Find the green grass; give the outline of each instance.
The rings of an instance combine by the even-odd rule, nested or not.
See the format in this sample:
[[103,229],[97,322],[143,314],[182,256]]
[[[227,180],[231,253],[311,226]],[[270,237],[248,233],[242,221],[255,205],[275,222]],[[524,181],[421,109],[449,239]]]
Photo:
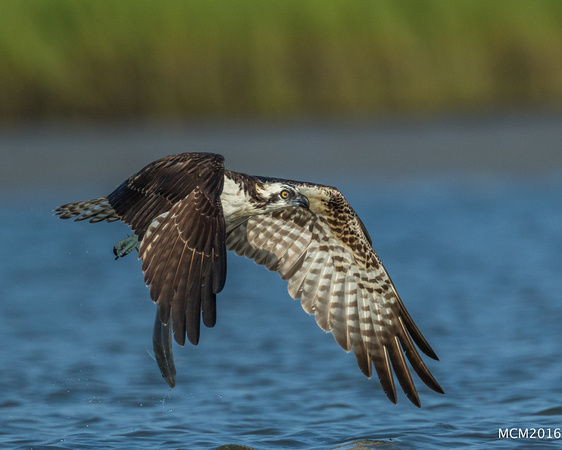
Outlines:
[[0,7],[0,116],[5,120],[70,117],[87,118],[134,117],[138,118],[336,115],[361,115],[385,112],[466,110],[493,107],[560,104],[562,100],[562,2],[555,0],[199,0],[1,0]]

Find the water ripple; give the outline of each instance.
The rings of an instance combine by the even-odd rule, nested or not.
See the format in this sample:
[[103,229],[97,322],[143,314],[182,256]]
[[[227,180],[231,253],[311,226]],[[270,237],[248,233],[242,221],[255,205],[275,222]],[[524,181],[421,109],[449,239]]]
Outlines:
[[[286,293],[286,284],[275,275],[241,258],[229,258],[229,281],[220,296],[217,328],[203,331],[200,346],[176,347],[178,386],[170,391],[148,353],[154,310],[136,260],[113,261],[110,248],[125,232],[117,225],[72,224],[52,219],[49,208],[60,201],[23,212],[7,208],[0,209],[0,246],[8,256],[0,273],[3,296],[0,396],[2,415],[1,447],[17,448],[274,448],[341,449],[493,447],[527,446],[531,440],[498,439],[498,429],[512,427],[560,428],[562,388],[559,381],[562,365],[559,355],[562,280],[560,264],[562,215],[559,184],[531,185],[508,184],[494,191],[459,185],[434,184],[417,189],[385,190],[358,203],[358,208],[409,310],[441,359],[427,363],[448,394],[439,396],[416,381],[423,409],[415,408],[401,395],[397,406],[388,403],[376,380],[363,379],[352,355],[345,354]],[[40,230],[45,236],[28,249],[19,245]],[[545,439],[538,443],[545,448],[559,445],[561,440]],[[361,191],[349,194],[362,199]]]

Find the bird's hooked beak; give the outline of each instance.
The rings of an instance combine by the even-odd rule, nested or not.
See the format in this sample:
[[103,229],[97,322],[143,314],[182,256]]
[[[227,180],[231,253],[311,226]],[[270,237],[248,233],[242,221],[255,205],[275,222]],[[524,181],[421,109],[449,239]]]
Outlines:
[[293,206],[297,206],[302,207],[307,210],[309,209],[310,205],[309,199],[304,195],[299,193],[297,196],[291,203]]

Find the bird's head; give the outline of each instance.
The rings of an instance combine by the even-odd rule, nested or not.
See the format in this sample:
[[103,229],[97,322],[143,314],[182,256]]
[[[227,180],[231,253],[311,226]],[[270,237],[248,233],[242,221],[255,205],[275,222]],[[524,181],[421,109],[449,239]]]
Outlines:
[[263,200],[263,205],[266,211],[269,212],[285,208],[289,206],[294,206],[301,207],[308,209],[310,205],[308,198],[300,192],[296,186],[285,183],[277,182],[270,182],[263,185],[259,193]]

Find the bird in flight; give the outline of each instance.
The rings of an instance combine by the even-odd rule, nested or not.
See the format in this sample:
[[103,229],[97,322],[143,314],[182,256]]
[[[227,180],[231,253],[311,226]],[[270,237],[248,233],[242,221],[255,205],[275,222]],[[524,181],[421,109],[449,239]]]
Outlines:
[[362,372],[370,379],[374,368],[384,392],[394,404],[397,400],[393,372],[409,400],[420,408],[419,397],[405,359],[428,387],[439,393],[444,393],[422,359],[414,344],[433,360],[438,358],[408,313],[383,265],[372,247],[372,241],[360,218],[336,188],[316,184],[248,175],[226,170],[222,155],[204,153],[184,153],[164,157],[151,163],[125,181],[106,197],[62,205],[54,211],[61,218],[95,222],[120,220],[131,226],[134,234],[118,242],[113,249],[117,259],[138,248],[145,280],[157,309],[153,333],[154,354],[162,375],[171,387],[175,386],[176,374],[172,351],[172,336],[183,347],[186,338],[194,345],[198,345],[201,319],[208,328],[216,324],[216,295],[225,287],[227,249],[247,257],[279,274],[288,284],[289,296],[300,300],[304,311],[314,316],[320,328],[332,333],[337,343],[347,352],[352,351]]

